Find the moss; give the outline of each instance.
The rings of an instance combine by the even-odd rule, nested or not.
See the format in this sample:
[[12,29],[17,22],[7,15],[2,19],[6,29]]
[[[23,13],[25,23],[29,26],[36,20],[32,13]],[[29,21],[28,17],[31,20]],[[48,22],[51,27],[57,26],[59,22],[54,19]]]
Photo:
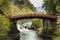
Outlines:
[[54,40],[60,40],[60,37],[55,37]]

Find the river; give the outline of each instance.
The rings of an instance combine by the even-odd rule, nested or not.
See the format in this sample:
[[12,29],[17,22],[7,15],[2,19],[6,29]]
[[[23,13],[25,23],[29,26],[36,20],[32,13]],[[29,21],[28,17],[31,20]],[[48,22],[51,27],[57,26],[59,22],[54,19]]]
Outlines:
[[20,40],[42,40],[38,35],[36,32],[36,31],[25,28],[24,27],[24,26],[28,26],[26,25],[31,26],[32,22],[28,22],[24,23],[22,25],[18,24],[17,25],[17,29],[21,32],[19,33],[20,37]]

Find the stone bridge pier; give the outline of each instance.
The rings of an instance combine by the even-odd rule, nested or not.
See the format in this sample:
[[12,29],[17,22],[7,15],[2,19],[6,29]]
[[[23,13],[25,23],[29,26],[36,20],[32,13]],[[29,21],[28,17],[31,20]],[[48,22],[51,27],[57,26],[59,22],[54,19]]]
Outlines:
[[10,20],[11,28],[10,26],[10,31],[8,33],[9,37],[10,37],[14,40],[19,40],[20,38],[19,32],[20,33],[17,29],[17,24],[16,26],[17,22],[16,20],[14,21],[13,19],[11,22]]
[[53,20],[49,20],[43,19],[43,29],[41,34],[39,35],[45,39],[43,40],[53,40],[52,36],[54,35],[54,31],[56,30],[56,22],[58,21],[51,19]]

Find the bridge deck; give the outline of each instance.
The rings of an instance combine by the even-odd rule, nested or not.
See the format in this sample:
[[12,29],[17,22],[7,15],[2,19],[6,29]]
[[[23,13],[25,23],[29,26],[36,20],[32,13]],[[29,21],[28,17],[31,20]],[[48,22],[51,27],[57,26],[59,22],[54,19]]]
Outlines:
[[18,15],[12,16],[8,16],[8,18],[12,20],[15,19],[15,20],[18,19],[30,18],[38,18],[45,19],[43,18],[48,19],[54,19],[55,20],[59,17],[55,16],[51,16],[42,14],[27,14],[23,15]]

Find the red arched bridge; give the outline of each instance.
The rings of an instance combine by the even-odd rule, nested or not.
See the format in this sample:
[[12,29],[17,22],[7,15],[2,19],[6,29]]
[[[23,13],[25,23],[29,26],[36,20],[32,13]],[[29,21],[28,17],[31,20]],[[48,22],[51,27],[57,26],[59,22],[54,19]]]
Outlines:
[[50,19],[48,20],[53,19],[55,20],[59,18],[56,16],[51,16],[42,14],[38,14],[34,13],[36,14],[28,14],[20,15],[10,16],[6,17],[12,20],[16,20],[25,19],[29,18],[27,19],[31,18],[35,18],[46,19]]
[[27,19],[36,18],[43,19],[43,26],[46,30],[47,25],[49,24],[48,21],[50,21],[50,24],[54,27],[56,24],[56,20],[59,18],[56,16],[52,16],[41,14],[33,13],[35,14],[28,14],[20,15],[10,16],[6,17],[8,18],[12,21],[10,22],[13,22],[13,25],[16,25],[17,21],[18,20],[23,19]]
[[[43,24],[43,29],[41,35],[44,36],[46,35],[44,34],[48,33],[44,31],[49,29],[49,27],[53,28],[50,30],[54,31],[56,25],[56,21],[59,17],[60,19],[60,17],[55,16],[51,16],[42,14],[38,14],[36,13],[34,14],[27,14],[19,15],[11,16],[7,16],[8,20],[9,18],[11,23],[12,21],[11,26],[11,31],[9,31],[9,35],[10,34],[14,35],[12,34],[18,34],[17,26],[16,23],[17,25],[17,20],[24,19],[36,18],[43,19],[43,22],[42,20]],[[49,24],[49,22],[50,22],[50,23]],[[52,31],[52,33],[53,33],[53,32]],[[42,35],[43,34],[45,35]]]
[[13,25],[16,25],[17,21],[17,20],[26,19],[36,18],[43,19],[43,26],[46,30],[48,23],[49,25],[48,21],[50,21],[50,24],[54,27],[56,24],[56,20],[59,18],[57,16],[53,16],[41,14],[34,13],[32,14],[28,14],[20,15],[10,16],[6,17],[9,18],[13,23]]
[[[45,29],[41,31],[43,32],[41,33],[45,33],[43,31],[48,30],[48,27],[51,27],[52,29],[50,30],[54,31],[56,24],[56,20],[59,18],[56,16],[52,16],[41,14],[33,13],[35,14],[29,14],[19,15],[11,16],[7,16],[8,20],[9,18],[11,23],[12,21],[11,26],[11,32],[10,30],[9,34],[17,34],[18,33],[17,29],[17,25],[15,24],[17,24],[17,20],[23,19],[27,19],[36,18],[43,19],[42,23],[43,21],[43,29]],[[49,24],[49,22],[50,22],[50,23]],[[49,25],[50,25],[51,26],[49,26]]]

